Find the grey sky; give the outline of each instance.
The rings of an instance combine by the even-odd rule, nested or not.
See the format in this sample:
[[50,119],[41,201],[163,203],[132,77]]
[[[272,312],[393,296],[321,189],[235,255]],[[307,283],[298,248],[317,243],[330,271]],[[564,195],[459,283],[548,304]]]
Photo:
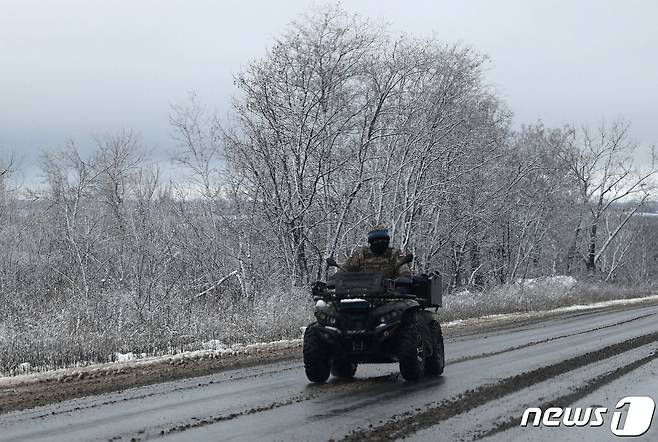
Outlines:
[[[312,3],[299,0],[290,1],[128,0],[115,1],[77,0],[42,1],[28,0],[0,0],[0,150],[10,149],[24,156],[24,170],[29,177],[40,149],[58,147],[71,137],[83,145],[91,143],[90,135],[114,132],[122,128],[132,128],[141,133],[144,143],[163,158],[172,145],[168,117],[170,103],[184,100],[189,90],[196,90],[202,102],[224,114],[234,91],[232,76],[251,59],[262,56],[274,37],[284,31],[286,24],[308,10]],[[445,42],[460,42],[492,57],[487,78],[514,111],[517,125],[542,119],[547,125],[593,123],[622,116],[632,121],[633,135],[644,145],[658,144],[658,129],[654,122],[654,104],[658,102],[658,25],[658,2],[648,1],[414,1],[343,0],[344,9],[391,24],[393,30],[419,35],[434,35]]]

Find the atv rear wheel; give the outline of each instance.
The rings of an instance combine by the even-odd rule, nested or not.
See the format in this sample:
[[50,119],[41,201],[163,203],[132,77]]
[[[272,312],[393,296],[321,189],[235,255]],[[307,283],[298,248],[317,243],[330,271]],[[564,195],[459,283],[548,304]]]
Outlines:
[[398,335],[398,346],[397,353],[401,374],[404,379],[408,381],[414,381],[419,379],[422,375],[425,369],[425,365],[426,351],[423,338],[421,318],[413,311],[411,315],[403,325]]
[[426,374],[434,376],[442,375],[445,365],[445,358],[443,337],[440,325],[436,320],[432,320],[429,325],[432,343],[432,354],[427,357],[425,369]]
[[332,361],[331,366],[331,373],[334,377],[341,378],[353,378],[356,372],[358,364],[346,358],[337,358]]
[[324,383],[328,378],[330,373],[329,346],[323,341],[320,330],[316,327],[312,325],[306,328],[304,336],[303,349],[303,355],[305,371],[307,377],[311,382]]

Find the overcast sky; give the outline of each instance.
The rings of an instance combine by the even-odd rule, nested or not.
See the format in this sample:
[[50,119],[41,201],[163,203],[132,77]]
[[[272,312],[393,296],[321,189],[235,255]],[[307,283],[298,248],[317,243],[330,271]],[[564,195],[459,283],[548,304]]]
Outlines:
[[[144,144],[164,159],[172,147],[168,117],[171,103],[183,101],[191,89],[197,92],[202,102],[223,114],[228,110],[230,97],[234,94],[233,77],[248,61],[260,57],[291,20],[306,12],[313,3],[299,0],[274,1],[144,0],[97,1],[93,0],[0,0],[0,152],[12,150],[23,157],[24,175],[31,176],[39,151],[60,146],[71,137],[83,146],[91,144],[91,136],[131,127],[140,133]],[[621,1],[520,1],[441,1],[343,0],[343,8],[391,25],[392,30],[468,45],[491,57],[487,79],[514,112],[516,125],[542,120],[546,125],[591,124],[623,116],[630,120],[634,137],[646,146],[658,143],[654,106],[658,103],[658,2],[641,0]]]

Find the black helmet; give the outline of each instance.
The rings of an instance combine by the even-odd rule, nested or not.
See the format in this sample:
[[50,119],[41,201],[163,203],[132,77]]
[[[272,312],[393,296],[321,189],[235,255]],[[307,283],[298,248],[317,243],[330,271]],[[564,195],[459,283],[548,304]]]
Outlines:
[[390,236],[389,231],[387,227],[382,225],[377,225],[367,233],[370,249],[374,254],[379,255],[383,255],[387,251],[389,246]]
[[376,225],[368,232],[367,237],[369,242],[378,239],[386,239],[390,240],[390,236],[389,231],[387,227],[383,225]]

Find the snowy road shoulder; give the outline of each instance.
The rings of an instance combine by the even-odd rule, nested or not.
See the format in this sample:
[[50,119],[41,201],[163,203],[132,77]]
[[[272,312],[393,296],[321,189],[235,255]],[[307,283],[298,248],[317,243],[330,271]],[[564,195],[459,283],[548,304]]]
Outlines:
[[588,304],[578,304],[550,310],[545,310],[487,315],[473,318],[463,319],[442,323],[442,328],[463,327],[476,327],[488,324],[492,324],[508,322],[515,322],[519,320],[539,320],[573,312],[598,310],[609,308],[649,304],[658,302],[658,295],[644,297],[605,301]]

